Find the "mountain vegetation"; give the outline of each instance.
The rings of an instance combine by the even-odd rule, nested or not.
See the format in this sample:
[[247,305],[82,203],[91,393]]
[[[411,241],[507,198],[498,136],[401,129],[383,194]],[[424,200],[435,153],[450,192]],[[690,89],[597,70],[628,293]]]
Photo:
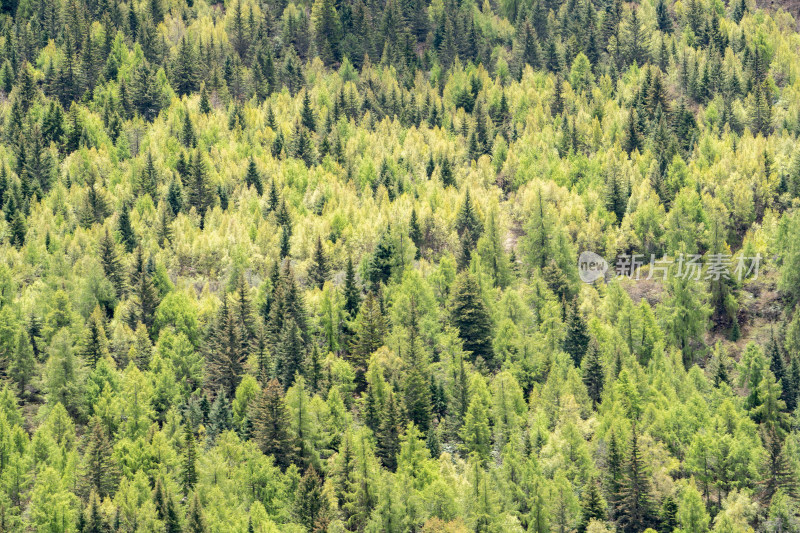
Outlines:
[[[798,533],[800,529],[800,36],[790,13],[759,10],[752,0],[298,0],[1,0],[0,19],[0,532],[269,532]],[[587,250],[609,260],[609,273],[593,284],[581,282],[577,256]],[[616,257],[638,257],[644,266],[632,276],[614,276]],[[686,257],[700,259],[694,276],[682,271]]]

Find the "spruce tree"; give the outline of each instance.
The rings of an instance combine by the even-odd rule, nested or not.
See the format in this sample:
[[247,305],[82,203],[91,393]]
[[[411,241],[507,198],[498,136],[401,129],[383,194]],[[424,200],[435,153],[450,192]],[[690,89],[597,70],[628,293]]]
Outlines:
[[224,389],[220,388],[217,392],[209,411],[206,437],[208,446],[213,446],[217,437],[226,431],[233,429],[233,424],[231,404],[229,399]]
[[175,506],[172,495],[168,491],[164,485],[163,481],[160,476],[156,481],[154,492],[154,498],[159,519],[164,523],[164,529],[165,533],[182,533],[180,522]]
[[329,515],[330,511],[327,497],[324,491],[323,483],[313,466],[309,466],[298,485],[294,502],[294,513],[300,524],[304,526],[307,531],[325,531],[330,519]]
[[470,353],[474,362],[479,358],[490,368],[497,366],[494,359],[492,323],[477,282],[472,274],[465,270],[456,279],[452,288],[451,313],[451,322],[457,329],[465,350]]
[[274,457],[275,462],[281,469],[285,469],[294,461],[297,452],[295,440],[290,433],[290,423],[289,414],[283,399],[283,390],[278,380],[274,379],[269,382],[253,405],[253,411],[254,439],[263,453]]
[[456,182],[455,178],[453,174],[452,167],[449,159],[444,157],[440,164],[440,176],[442,183],[444,187],[452,186],[456,186]]
[[254,159],[251,157],[249,161],[248,166],[247,172],[245,176],[245,185],[248,187],[253,187],[258,195],[261,196],[263,192],[262,180],[256,166]]
[[194,126],[189,113],[188,109],[185,109],[183,115],[182,121],[181,140],[185,148],[194,148],[196,145],[196,135]]
[[322,289],[329,275],[329,269],[327,259],[322,244],[321,237],[318,236],[312,260],[312,265],[309,274],[309,278],[313,285],[320,289]]
[[587,331],[587,327],[578,307],[577,299],[573,299],[571,303],[567,305],[566,326],[566,336],[564,340],[564,351],[571,356],[576,367],[580,367],[590,341]]
[[[786,381],[787,375],[785,362],[778,342],[776,341],[774,329],[771,328],[770,333],[770,339],[766,347],[765,354],[769,359],[770,369],[775,378],[775,380],[783,385]],[[785,393],[780,396],[785,402]]]
[[108,353],[108,344],[103,323],[103,317],[99,306],[97,305],[87,321],[86,333],[84,337],[83,354],[84,358],[93,370],[96,366],[98,361]]
[[128,202],[123,202],[118,216],[117,227],[121,241],[124,246],[126,251],[130,254],[136,248],[137,242],[137,238],[131,224],[129,208]]
[[786,404],[787,411],[793,413],[800,403],[800,355],[794,355],[791,359],[789,373],[786,384],[783,389],[785,394],[784,400]]
[[96,492],[92,491],[89,497],[89,504],[84,515],[83,513],[79,517],[78,529],[80,533],[104,533],[108,531],[108,527],[100,511],[100,505],[99,498]]
[[387,226],[381,233],[377,244],[370,259],[367,275],[367,279],[371,282],[373,290],[377,290],[381,284],[387,283],[393,271],[396,261],[396,250],[394,241],[391,232],[391,227]]
[[206,211],[211,205],[212,201],[211,190],[207,174],[207,169],[203,153],[197,152],[189,164],[189,169],[188,204],[196,209],[201,219],[201,229],[203,226],[203,222]]
[[296,322],[291,316],[285,321],[276,352],[276,367],[275,372],[282,385],[287,388],[293,385],[296,376],[302,372],[302,363],[305,358],[305,348],[301,333]]
[[181,38],[175,63],[173,70],[174,87],[179,96],[187,95],[197,90],[198,81],[197,72],[197,65],[193,43],[184,36]]
[[361,301],[360,291],[357,285],[354,266],[352,260],[352,256],[348,256],[348,260],[345,271],[344,296],[344,310],[348,313],[351,318],[355,318],[359,309]]
[[607,516],[606,509],[606,504],[601,495],[599,490],[597,481],[593,479],[587,483],[588,487],[586,488],[582,504],[582,512],[580,524],[577,529],[578,533],[585,533],[590,521],[595,520],[602,522],[606,520]]
[[145,59],[144,61],[134,68],[131,90],[131,101],[134,108],[146,121],[152,121],[159,113],[163,105],[161,100],[160,85],[156,80],[155,73],[149,62]]
[[483,224],[478,215],[471,201],[470,191],[466,190],[464,200],[456,217],[455,228],[462,241],[467,243],[470,249],[474,248],[483,231]]
[[304,128],[309,131],[314,132],[316,131],[316,121],[313,110],[311,107],[310,95],[306,89],[303,97],[301,115],[301,123]]
[[197,492],[194,492],[188,510],[186,524],[184,530],[185,533],[207,533],[209,532]]
[[402,427],[402,422],[394,393],[390,390],[387,396],[383,410],[380,416],[376,434],[376,454],[385,468],[393,472],[397,469],[397,457],[400,447],[400,435]]
[[609,506],[610,513],[610,518],[616,521],[619,515],[620,501],[620,493],[623,482],[623,452],[619,444],[616,432],[612,428],[608,442],[606,460],[606,473],[605,484],[607,499]]
[[145,167],[140,175],[139,184],[139,190],[141,194],[148,194],[155,199],[158,181],[157,173],[151,152],[148,151],[146,161]]
[[228,295],[224,293],[222,302],[216,316],[206,344],[206,383],[211,390],[222,389],[228,397],[233,397],[243,375],[248,354],[247,350],[243,349],[242,333],[237,324],[236,317],[230,306]]
[[593,405],[596,408],[600,401],[605,382],[604,369],[601,362],[599,346],[596,340],[592,338],[589,342],[583,362],[583,374],[582,378],[590,398],[592,399]]
[[201,96],[200,100],[199,109],[202,114],[206,115],[210,113],[211,109],[208,92],[204,83],[201,90]]
[[430,426],[432,411],[430,381],[426,367],[426,363],[422,353],[419,339],[417,310],[414,300],[412,300],[411,311],[411,325],[409,329],[408,354],[408,366],[404,386],[406,412],[409,420],[415,424],[422,432],[427,433]]
[[409,223],[409,236],[415,247],[415,260],[419,260],[421,258],[422,240],[422,234],[417,217],[416,209],[412,209],[412,211]]
[[291,250],[291,245],[290,241],[291,233],[287,226],[281,226],[280,243],[280,256],[282,260],[290,256],[289,255]]
[[184,495],[187,496],[194,488],[197,481],[196,460],[197,456],[194,432],[190,421],[188,419],[185,424],[184,433],[184,449],[181,472],[181,478]]
[[88,428],[87,441],[83,457],[83,480],[88,492],[94,492],[99,498],[104,498],[113,494],[115,490],[120,472],[112,453],[113,449],[105,428],[99,418],[95,416],[90,419]]
[[631,444],[629,452],[629,458],[618,493],[619,499],[616,520],[621,530],[627,533],[638,533],[649,527],[655,527],[656,523],[650,491],[650,483],[644,457],[640,451],[636,425],[634,421],[631,437]]
[[149,331],[152,327],[154,318],[154,314],[159,302],[159,296],[153,281],[151,272],[145,259],[143,250],[141,246],[136,248],[134,256],[134,262],[130,277],[130,285],[133,296],[133,307],[134,313],[131,322],[133,325],[139,322],[145,325]]
[[21,327],[17,333],[16,346],[15,351],[8,367],[8,374],[11,379],[17,386],[20,396],[24,398],[27,394],[27,386],[35,375],[36,363],[32,346],[27,332]]
[[370,356],[383,344],[383,340],[386,330],[386,322],[380,308],[380,304],[374,292],[369,291],[362,303],[360,311],[356,319],[355,334],[349,356],[350,361],[355,370],[357,390],[362,391],[366,386],[365,376]]
[[175,179],[170,181],[168,189],[166,200],[173,217],[178,215],[181,211],[183,204],[182,187],[179,181]]

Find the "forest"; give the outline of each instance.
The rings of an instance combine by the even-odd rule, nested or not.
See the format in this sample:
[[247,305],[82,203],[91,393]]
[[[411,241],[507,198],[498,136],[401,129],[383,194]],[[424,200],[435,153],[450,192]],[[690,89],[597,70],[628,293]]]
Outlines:
[[[800,533],[800,27],[793,13],[747,0],[107,0],[0,0],[0,532],[75,533],[350,532],[469,533]],[[597,279],[587,280],[585,256],[607,261]]]

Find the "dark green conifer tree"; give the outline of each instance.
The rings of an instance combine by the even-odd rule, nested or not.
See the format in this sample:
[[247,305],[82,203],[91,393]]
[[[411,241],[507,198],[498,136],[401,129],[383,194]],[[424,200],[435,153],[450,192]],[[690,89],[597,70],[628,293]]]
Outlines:
[[252,416],[254,428],[254,439],[263,453],[274,457],[275,464],[282,469],[287,468],[295,459],[297,453],[296,440],[291,436],[289,414],[283,399],[283,390],[278,380],[274,379],[269,382],[253,405],[253,412]]
[[245,185],[248,187],[254,187],[257,193],[260,197],[263,193],[263,189],[261,177],[257,169],[254,159],[251,157],[248,164],[248,168],[245,177]]
[[309,278],[312,284],[322,290],[322,288],[329,275],[328,261],[323,248],[321,237],[318,236],[312,260],[312,264],[309,273]]
[[[184,531],[186,533],[208,533],[209,531],[205,519],[197,492],[194,492],[188,509],[186,525]],[[252,522],[250,524],[252,528]]]
[[131,224],[129,207],[128,202],[123,202],[119,212],[117,223],[117,229],[119,233],[121,242],[124,246],[126,251],[130,254],[136,247],[137,241],[137,237]]
[[144,258],[144,252],[140,245],[136,250],[134,257],[134,261],[130,279],[130,285],[134,300],[134,312],[131,323],[135,324],[139,322],[145,325],[149,331],[152,327],[154,318],[154,314],[160,299],[156,288],[153,282],[153,276]]
[[309,466],[298,485],[295,497],[294,513],[300,523],[309,531],[326,531],[330,518],[330,510],[328,500],[324,490],[323,483],[313,466]]
[[457,277],[452,290],[453,297],[450,305],[451,311],[451,321],[457,329],[465,350],[470,352],[473,362],[479,358],[492,369],[496,364],[492,342],[493,336],[491,319],[483,299],[477,282],[474,277],[469,271],[465,270]]
[[566,335],[564,341],[564,351],[571,356],[576,367],[580,367],[582,361],[586,352],[590,340],[587,331],[587,327],[578,306],[577,299],[573,299],[571,303],[567,305],[566,314]]
[[197,482],[197,472],[196,467],[197,453],[194,432],[191,423],[188,419],[185,424],[184,433],[184,446],[181,473],[181,478],[184,495],[188,496]]

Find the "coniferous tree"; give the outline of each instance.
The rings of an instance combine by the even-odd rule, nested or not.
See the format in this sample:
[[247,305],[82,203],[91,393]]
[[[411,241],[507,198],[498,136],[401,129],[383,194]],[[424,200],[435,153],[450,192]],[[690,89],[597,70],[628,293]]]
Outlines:
[[618,493],[619,497],[617,513],[615,517],[621,529],[626,532],[639,532],[649,527],[655,527],[655,517],[653,509],[652,497],[650,493],[650,484],[644,458],[639,447],[637,430],[635,423],[632,429],[629,457]]
[[214,321],[206,346],[206,383],[211,390],[222,389],[228,397],[233,397],[244,372],[248,354],[247,350],[243,348],[242,333],[237,324],[235,313],[231,309],[227,295],[223,295],[223,299]]
[[210,113],[211,109],[208,92],[204,83],[201,90],[201,96],[200,100],[199,109],[202,114],[206,115]]
[[83,479],[87,489],[102,498],[113,494],[117,483],[120,472],[112,453],[112,445],[101,421],[98,417],[92,417],[89,423],[89,431],[84,456]]
[[329,515],[330,511],[326,494],[324,492],[322,481],[313,466],[309,466],[298,485],[295,498],[294,511],[300,523],[305,527],[307,531],[325,531],[328,523],[330,519]]
[[480,358],[490,369],[496,365],[492,343],[492,323],[484,302],[477,282],[470,272],[464,271],[457,277],[452,290],[451,313],[451,321],[457,329],[465,350],[470,353],[473,360]]
[[577,299],[575,299],[567,306],[566,315],[566,336],[564,342],[564,351],[571,356],[576,367],[580,366],[588,347],[590,340],[587,331],[586,325],[578,307]]
[[204,156],[198,151],[190,162],[189,167],[188,204],[196,209],[201,221],[201,229],[203,226],[203,222],[206,211],[212,204],[211,190],[207,174],[207,170]]
[[173,179],[170,182],[167,194],[166,200],[173,217],[178,215],[182,210],[183,204],[182,186],[178,180]]
[[89,496],[89,503],[85,511],[78,516],[78,531],[82,533],[104,533],[109,530],[109,526],[103,516],[100,510],[100,504],[99,499],[96,493],[92,492]]
[[639,131],[638,121],[638,117],[635,109],[631,109],[628,116],[626,136],[624,147],[625,151],[630,154],[637,150],[641,150],[641,135]]
[[591,520],[596,520],[602,522],[606,520],[607,516],[606,509],[606,504],[601,495],[596,480],[590,480],[583,499],[581,520],[577,530],[580,533],[585,533]]
[[359,309],[361,302],[361,298],[360,291],[357,285],[354,267],[353,265],[352,256],[348,256],[348,260],[345,271],[344,298],[344,310],[348,313],[351,318],[355,318]]
[[369,262],[367,278],[372,284],[373,291],[378,290],[379,286],[388,282],[396,263],[396,250],[394,241],[391,232],[391,227],[387,227],[381,234]]
[[184,494],[186,497],[193,490],[197,480],[196,460],[197,456],[194,431],[189,420],[185,422],[184,435],[184,449],[181,474]]
[[423,432],[427,433],[430,426],[432,411],[430,380],[427,375],[426,363],[420,345],[419,337],[418,313],[416,300],[412,299],[410,310],[410,318],[408,348],[408,369],[405,380],[405,406],[408,419],[412,422]]
[[156,79],[153,69],[149,62],[146,59],[135,68],[132,75],[131,94],[131,102],[134,109],[147,121],[152,121],[159,113],[162,107],[162,97],[160,91],[160,86]]
[[226,431],[233,429],[233,424],[231,404],[229,399],[224,389],[220,388],[217,392],[211,405],[208,416],[208,424],[206,433],[207,445],[213,446],[217,437]]
[[273,456],[277,465],[283,469],[287,468],[294,460],[297,452],[295,440],[290,433],[290,423],[289,414],[283,399],[283,391],[279,382],[274,378],[266,386],[253,406],[254,439],[264,454]]
[[456,185],[456,181],[452,170],[451,164],[449,159],[444,157],[440,164],[440,176],[443,186],[447,187]]
[[784,401],[788,412],[793,413],[800,403],[800,355],[796,355],[791,358],[788,378],[783,388],[785,395]]
[[[777,341],[776,341],[774,329],[771,329],[770,334],[770,339],[766,348],[766,355],[769,359],[770,369],[776,381],[782,384],[786,383],[787,375],[783,355]],[[785,394],[782,393],[781,397],[785,402]]]
[[287,226],[281,226],[280,245],[280,256],[282,260],[290,256],[291,245],[290,242],[291,233]]
[[131,322],[135,324],[138,322],[144,324],[149,331],[152,327],[154,318],[154,314],[160,299],[156,288],[153,282],[153,278],[147,260],[145,262],[143,248],[140,246],[135,249],[134,260],[129,282],[133,296],[134,312]]
[[36,363],[32,346],[28,334],[24,329],[20,328],[17,335],[15,351],[12,358],[9,362],[8,369],[8,374],[11,379],[17,386],[20,396],[24,397],[27,393],[26,388],[35,374],[36,367]]
[[87,330],[84,337],[83,356],[91,368],[94,369],[101,358],[108,354],[108,342],[106,337],[102,314],[99,306],[97,305],[87,321]]
[[295,320],[290,317],[285,321],[276,352],[276,364],[275,373],[282,385],[286,388],[290,387],[294,382],[296,376],[302,372],[302,363],[305,358],[305,348],[301,333]]
[[364,390],[366,383],[365,376],[370,356],[382,345],[386,327],[385,319],[381,310],[378,298],[374,292],[370,291],[366,296],[356,319],[355,330],[355,336],[349,356],[350,360],[354,367],[356,375],[356,382],[358,390]]
[[312,260],[313,262],[309,274],[310,281],[318,288],[321,290],[329,275],[329,269],[327,259],[322,244],[321,237],[318,236]]
[[599,347],[595,339],[590,339],[583,362],[583,381],[586,386],[589,396],[592,400],[594,408],[600,402],[605,380],[604,371],[601,361]]
[[422,234],[417,217],[416,209],[412,209],[411,216],[409,222],[409,236],[415,247],[415,259],[418,260],[421,258],[422,242]]
[[455,221],[455,228],[458,234],[462,238],[462,242],[466,242],[470,249],[474,248],[483,231],[483,225],[472,203],[469,190],[467,190],[462,204]]
[[187,148],[192,148],[196,146],[196,135],[194,126],[190,115],[188,109],[183,113],[182,124],[181,138],[183,145]]
[[158,178],[157,173],[151,152],[148,151],[145,167],[140,176],[139,187],[141,194],[148,194],[152,197],[155,197],[158,183]]
[[307,130],[311,132],[316,132],[316,121],[313,110],[311,106],[310,94],[306,90],[303,97],[301,115],[301,125]]
[[194,492],[188,509],[186,525],[184,529],[184,533],[208,533],[209,531],[200,502],[197,492]]
[[391,391],[389,391],[376,431],[376,454],[384,466],[392,472],[396,470],[397,464],[397,455],[400,449],[400,435],[402,423],[399,410],[395,398],[395,394]]
[[259,196],[263,195],[263,190],[262,181],[259,173],[256,167],[255,162],[251,156],[250,160],[249,160],[247,172],[245,176],[245,185],[249,187],[253,186]]
[[[198,81],[197,72],[197,65],[193,43],[184,36],[180,42],[174,68],[173,67],[174,87],[179,96],[187,95],[197,90]],[[206,113],[204,110],[200,112]]]
[[120,236],[120,240],[128,253],[132,253],[137,244],[137,237],[131,225],[129,207],[127,202],[123,202],[122,206],[121,206],[117,223],[117,228]]
[[157,479],[154,491],[154,496],[158,517],[164,524],[165,533],[180,533],[182,531],[172,495],[168,491],[164,485],[163,480],[159,477]]

